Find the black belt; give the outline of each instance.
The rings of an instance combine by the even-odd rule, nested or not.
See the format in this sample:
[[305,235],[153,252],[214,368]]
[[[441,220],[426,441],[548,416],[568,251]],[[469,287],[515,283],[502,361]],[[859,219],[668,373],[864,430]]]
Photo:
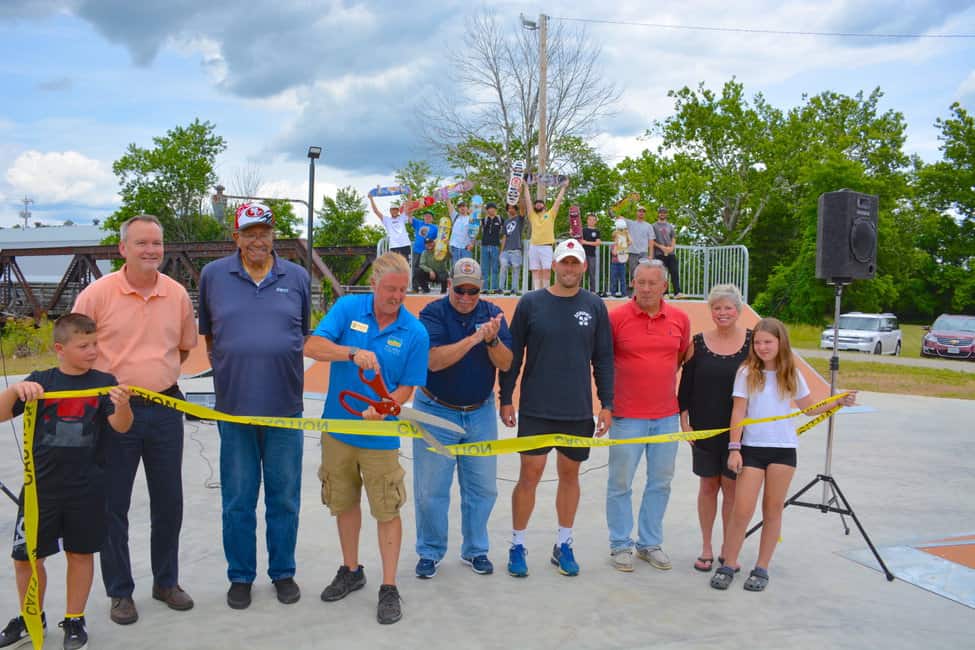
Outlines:
[[[177,384],[173,384],[173,385],[161,391],[155,391],[166,396],[181,399],[183,396]],[[147,406],[157,404],[157,402],[135,395],[130,398],[130,404],[137,406]]]
[[429,390],[424,387],[421,387],[421,391],[428,397],[436,403],[450,409],[462,412],[468,412],[476,410],[482,406],[486,400],[476,404],[464,406],[455,405],[444,401],[432,394]]

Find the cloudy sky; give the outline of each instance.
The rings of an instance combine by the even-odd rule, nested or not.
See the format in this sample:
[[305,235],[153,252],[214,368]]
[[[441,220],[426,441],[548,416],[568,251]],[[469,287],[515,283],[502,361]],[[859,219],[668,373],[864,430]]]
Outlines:
[[908,150],[932,161],[939,157],[934,121],[956,100],[970,109],[975,105],[975,38],[880,38],[794,35],[661,28],[646,24],[744,29],[882,34],[975,34],[975,2],[908,0],[784,0],[659,2],[623,0],[613,3],[567,0],[548,6],[522,2],[295,0],[141,0],[3,0],[0,4],[0,77],[6,101],[0,107],[0,227],[17,223],[24,195],[33,199],[33,219],[55,224],[67,219],[82,223],[110,214],[117,205],[117,186],[110,167],[129,143],[150,146],[152,137],[197,118],[212,121],[230,146],[218,161],[218,174],[228,187],[244,168],[258,173],[262,195],[307,197],[307,146],[320,145],[326,150],[317,172],[316,197],[349,183],[363,191],[390,178],[398,165],[429,155],[416,129],[416,107],[445,76],[446,49],[459,45],[466,17],[486,7],[516,30],[519,14],[549,13],[553,22],[583,19],[607,22],[584,24],[603,49],[602,70],[624,92],[613,116],[594,126],[595,142],[610,164],[641,151],[648,143],[638,138],[653,120],[671,113],[667,90],[704,81],[716,89],[735,75],[751,95],[759,91],[781,109],[800,103],[802,94],[833,90],[850,94],[880,86],[886,94],[883,106],[904,112],[909,126]]

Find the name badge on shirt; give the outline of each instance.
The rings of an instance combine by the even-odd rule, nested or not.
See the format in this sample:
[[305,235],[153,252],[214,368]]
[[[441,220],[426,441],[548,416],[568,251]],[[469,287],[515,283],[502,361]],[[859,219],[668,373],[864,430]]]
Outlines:
[[355,331],[363,333],[367,333],[369,328],[368,324],[353,320],[351,323],[350,328]]

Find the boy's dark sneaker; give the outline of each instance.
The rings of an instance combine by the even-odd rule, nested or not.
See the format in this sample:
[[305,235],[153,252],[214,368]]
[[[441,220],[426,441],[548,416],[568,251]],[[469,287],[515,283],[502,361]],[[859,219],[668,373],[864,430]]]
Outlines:
[[64,631],[63,650],[84,650],[87,648],[88,640],[85,623],[85,618],[82,616],[75,618],[66,618],[58,624]]
[[[0,633],[0,648],[15,648],[30,644],[31,640],[28,633],[25,621],[21,615],[10,620]],[[43,632],[46,637],[47,631],[46,618],[46,614],[42,612],[42,618]]]
[[402,619],[401,600],[396,586],[383,584],[380,588],[379,593],[379,598],[377,610],[377,619],[380,624],[392,624]]
[[486,555],[478,555],[471,557],[461,557],[461,561],[465,564],[469,565],[475,573],[483,575],[488,575],[493,573],[493,565]]
[[251,596],[252,583],[236,582],[232,582],[227,594],[227,603],[230,608],[240,610],[245,609],[250,606],[252,601]]
[[284,604],[292,604],[296,602],[300,599],[300,589],[292,577],[285,578],[273,581],[273,584],[276,590],[278,601]]
[[360,589],[366,585],[366,579],[363,566],[359,565],[355,571],[349,570],[347,566],[342,565],[339,569],[333,581],[325,588],[321,594],[321,600],[328,602],[340,600],[353,591]]

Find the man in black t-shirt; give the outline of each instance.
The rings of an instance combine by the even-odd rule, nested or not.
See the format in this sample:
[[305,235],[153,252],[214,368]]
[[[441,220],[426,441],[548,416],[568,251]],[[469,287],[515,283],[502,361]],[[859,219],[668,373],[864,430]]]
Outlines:
[[499,250],[502,233],[502,219],[497,213],[497,205],[493,202],[488,202],[485,207],[485,215],[482,220],[481,227],[481,258],[480,263],[484,276],[484,283],[483,292],[487,294],[499,292]]
[[597,217],[595,213],[591,212],[587,216],[587,223],[582,232],[582,243],[585,250],[586,258],[588,285],[588,289],[602,297],[606,295],[597,285],[597,270],[598,264],[597,251],[602,242],[600,238],[597,226]]
[[[500,374],[501,419],[509,428],[517,423],[512,400],[514,387],[524,358],[525,368],[521,381],[518,420],[518,437],[557,433],[588,437],[605,435],[611,423],[613,392],[613,345],[608,313],[603,301],[590,292],[581,290],[581,279],[586,267],[586,257],[578,240],[570,239],[559,243],[554,254],[556,283],[550,287],[530,292],[519,301],[511,325],[513,359],[510,371]],[[581,463],[589,457],[589,447],[558,447],[557,463],[559,476],[556,504],[559,525],[558,538],[551,560],[563,575],[574,576],[580,571],[572,550],[572,528],[580,496],[578,476]],[[527,575],[524,536],[533,509],[535,492],[544,470],[550,446],[522,452],[519,479],[512,495],[513,537],[508,566],[509,574],[520,578]],[[601,407],[595,425],[593,419],[592,376],[595,380]]]
[[[66,647],[84,647],[87,641],[84,612],[93,579],[94,553],[99,551],[104,537],[106,516],[103,442],[114,430],[123,433],[129,430],[133,419],[127,388],[118,386],[114,375],[91,369],[97,356],[96,324],[83,314],[68,314],[58,319],[53,329],[54,346],[59,358],[59,367],[32,373],[0,394],[0,422],[23,414],[27,402],[38,400],[32,449],[37,496],[38,516],[35,553],[40,577],[38,600],[42,604],[45,586],[43,559],[60,551],[58,538],[62,539],[67,562],[66,615],[60,625],[64,630]],[[24,494],[22,489],[12,549],[19,600],[22,612],[32,571],[25,535]],[[0,634],[0,647],[11,646],[29,636],[23,615],[10,620]],[[80,390],[114,385],[107,396],[40,399],[43,393]],[[42,623],[46,630],[46,616],[41,612]]]

